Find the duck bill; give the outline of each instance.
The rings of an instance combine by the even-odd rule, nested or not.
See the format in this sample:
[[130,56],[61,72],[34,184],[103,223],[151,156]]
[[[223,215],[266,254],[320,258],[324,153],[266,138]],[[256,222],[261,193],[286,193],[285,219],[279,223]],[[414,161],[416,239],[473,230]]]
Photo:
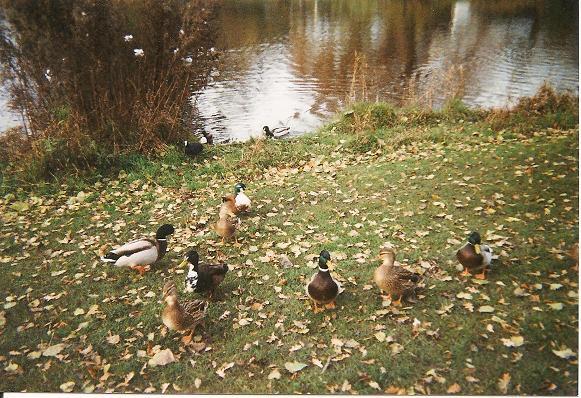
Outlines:
[[186,257],[178,266],[178,267],[182,267],[186,265],[187,265],[188,261]]

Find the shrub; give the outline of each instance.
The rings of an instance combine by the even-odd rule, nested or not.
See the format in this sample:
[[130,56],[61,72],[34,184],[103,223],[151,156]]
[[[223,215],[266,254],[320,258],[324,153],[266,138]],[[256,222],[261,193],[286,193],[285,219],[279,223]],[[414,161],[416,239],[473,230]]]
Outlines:
[[215,54],[213,49],[214,35],[210,27],[216,4],[211,0],[147,0],[136,2],[125,0],[81,0],[73,2],[64,0],[0,0],[6,24],[0,25],[0,61],[2,65],[4,83],[8,86],[11,96],[11,107],[22,112],[26,119],[26,133],[31,144],[27,153],[20,155],[26,158],[35,157],[41,175],[49,175],[59,170],[96,166],[99,155],[135,152],[145,154],[154,153],[168,144],[180,141],[188,132],[183,117],[191,103],[191,93],[205,85]]

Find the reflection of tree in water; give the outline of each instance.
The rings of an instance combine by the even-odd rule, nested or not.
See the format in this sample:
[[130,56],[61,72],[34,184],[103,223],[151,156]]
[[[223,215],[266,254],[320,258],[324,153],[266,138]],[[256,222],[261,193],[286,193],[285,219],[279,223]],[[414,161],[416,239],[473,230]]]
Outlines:
[[[302,101],[312,115],[325,115],[342,107],[353,91],[352,81],[362,100],[363,87],[367,89],[369,100],[380,99],[400,103],[414,91],[440,99],[451,93],[461,93],[464,82],[469,86],[472,94],[488,96],[501,102],[507,90],[505,84],[522,91],[522,83],[507,80],[506,62],[515,80],[524,75],[513,67],[541,72],[545,61],[537,54],[548,51],[550,62],[557,65],[578,59],[576,20],[578,4],[564,1],[540,1],[519,0],[511,2],[480,0],[470,1],[368,0],[302,1],[298,0],[282,1],[247,0],[242,2],[226,2],[222,8],[219,46],[232,50],[223,57],[223,73],[219,80],[239,83],[220,87],[246,93],[258,88],[268,91],[272,86],[264,79],[288,80],[288,84],[276,86],[288,91],[289,103],[296,107],[289,109],[289,115],[297,111],[296,101]],[[357,55],[367,67],[358,68],[362,76],[352,78]],[[565,59],[560,59],[559,47],[565,49]],[[564,79],[574,66],[561,73]],[[567,15],[558,10],[563,5]],[[557,43],[559,37],[567,40]],[[251,103],[253,94],[248,94]],[[565,23],[559,22],[560,15]]]

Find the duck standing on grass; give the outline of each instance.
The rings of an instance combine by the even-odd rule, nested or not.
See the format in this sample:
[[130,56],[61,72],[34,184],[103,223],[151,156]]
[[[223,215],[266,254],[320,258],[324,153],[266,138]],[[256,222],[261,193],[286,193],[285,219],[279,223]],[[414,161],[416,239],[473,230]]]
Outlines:
[[222,203],[219,212],[219,218],[224,218],[228,216],[235,217],[238,212],[236,205],[236,199],[233,194],[229,194],[222,197]]
[[394,305],[401,305],[401,300],[415,293],[417,285],[421,278],[419,274],[414,273],[402,267],[395,261],[396,251],[391,243],[386,243],[380,251],[379,257],[383,260],[383,264],[376,268],[374,272],[374,281],[381,291],[386,293],[391,297],[398,296],[398,300],[393,302]]
[[468,242],[456,252],[456,257],[459,262],[464,268],[462,275],[468,276],[470,274],[469,270],[474,271],[481,270],[482,272],[474,276],[477,279],[485,279],[486,275],[485,272],[490,265],[492,260],[492,250],[489,246],[481,244],[481,235],[477,232],[471,232],[468,238]]
[[308,296],[314,303],[314,312],[317,313],[321,311],[318,307],[319,304],[327,308],[331,309],[336,307],[335,302],[337,296],[344,290],[339,282],[333,279],[329,272],[328,264],[331,260],[330,253],[326,250],[322,250],[318,259],[318,272],[314,274],[309,282],[306,286],[306,292]]
[[224,280],[225,276],[229,269],[228,265],[224,264],[211,265],[209,264],[199,264],[199,256],[196,250],[192,250],[187,253],[185,259],[180,266],[187,264],[190,266],[185,281],[186,288],[185,290],[189,292],[196,292],[200,293],[205,292],[209,292],[210,298],[212,298],[215,290],[220,283]]
[[237,230],[240,225],[240,219],[236,215],[235,199],[233,195],[227,195],[222,198],[223,202],[220,209],[219,218],[215,226],[215,231],[222,239],[222,244],[224,244],[225,239],[229,239],[235,237],[236,244],[238,244],[237,236],[236,238],[235,235]]
[[107,263],[111,263],[117,266],[127,266],[137,271],[142,275],[150,269],[150,265],[162,259],[167,250],[167,237],[174,233],[174,227],[169,224],[165,224],[158,228],[155,239],[145,238],[132,241],[117,248],[111,251],[100,259]]
[[163,288],[163,298],[166,305],[161,316],[163,324],[171,330],[179,331],[190,330],[192,335],[195,331],[196,327],[200,326],[206,331],[205,317],[207,312],[208,302],[203,300],[197,300],[185,301],[182,303],[178,302],[177,289],[173,281],[168,281]]
[[237,183],[234,187],[235,191],[235,205],[237,212],[246,212],[250,211],[251,205],[251,201],[248,196],[244,192],[246,188],[245,184],[241,183]]
[[187,156],[192,158],[198,156],[203,150],[203,144],[207,144],[207,140],[206,137],[201,137],[199,141],[200,142],[196,142],[184,141],[184,151]]

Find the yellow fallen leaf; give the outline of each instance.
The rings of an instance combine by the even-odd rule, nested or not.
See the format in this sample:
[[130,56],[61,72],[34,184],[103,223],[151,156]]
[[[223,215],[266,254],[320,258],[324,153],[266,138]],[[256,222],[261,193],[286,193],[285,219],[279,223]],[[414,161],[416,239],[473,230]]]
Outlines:
[[486,305],[478,308],[478,312],[483,313],[489,313],[494,312],[494,308],[492,306]]
[[459,384],[458,383],[454,383],[447,389],[447,393],[452,394],[453,394],[457,393],[461,391],[461,388]]
[[75,383],[74,381],[70,381],[60,385],[60,389],[64,392],[68,392],[66,393],[73,391],[74,385],[75,387]]

